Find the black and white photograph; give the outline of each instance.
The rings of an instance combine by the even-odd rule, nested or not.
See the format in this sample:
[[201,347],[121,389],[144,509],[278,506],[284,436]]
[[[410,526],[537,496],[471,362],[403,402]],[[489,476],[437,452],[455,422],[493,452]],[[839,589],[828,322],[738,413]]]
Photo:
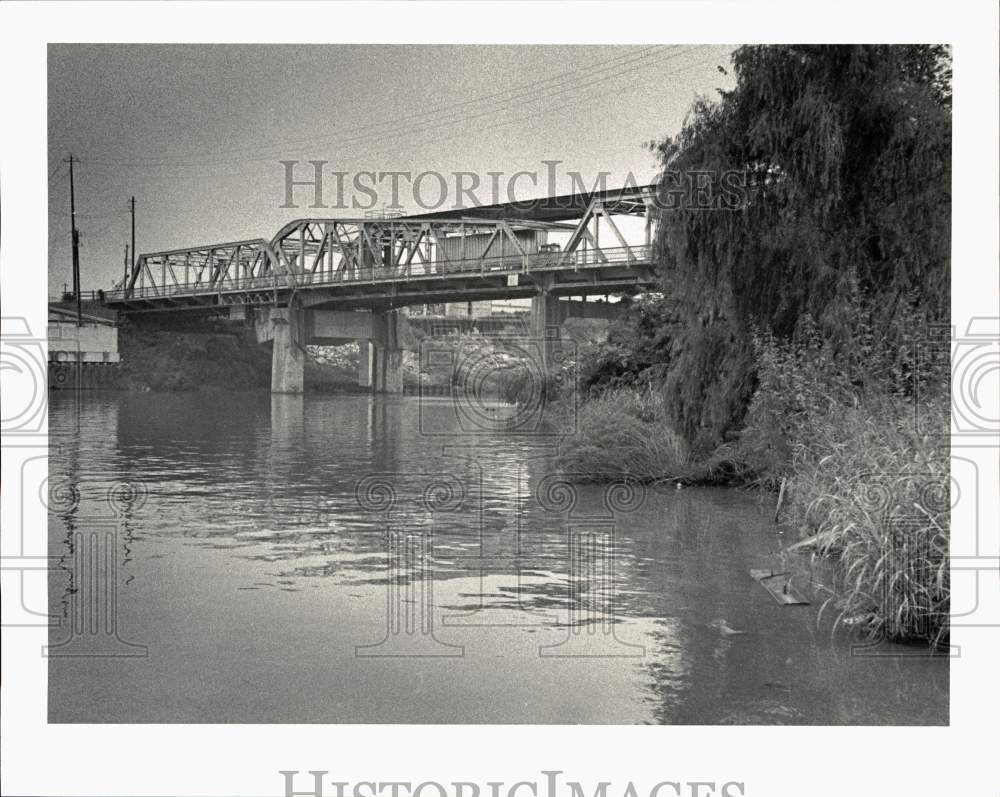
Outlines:
[[[59,4],[70,16],[48,31],[41,4],[5,3],[0,191],[3,213],[3,590],[4,794],[260,794],[353,797],[566,797],[944,793],[996,794],[987,751],[996,735],[1000,380],[997,8],[977,2],[953,18],[938,5],[858,4],[829,28],[780,3],[751,4],[791,27],[781,34],[726,3],[223,3],[179,4]],[[42,760],[86,740],[48,771]]]

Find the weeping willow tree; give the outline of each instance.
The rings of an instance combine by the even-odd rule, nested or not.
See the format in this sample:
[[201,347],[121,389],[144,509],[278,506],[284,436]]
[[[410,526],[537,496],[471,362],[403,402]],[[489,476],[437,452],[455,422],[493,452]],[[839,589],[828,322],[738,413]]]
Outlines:
[[756,383],[750,329],[764,330],[779,339],[789,339],[807,317],[835,350],[849,350],[857,333],[859,307],[889,346],[909,346],[918,331],[911,328],[915,307],[922,318],[946,321],[949,305],[951,105],[949,53],[944,46],[907,46],[753,46],[738,48],[733,57],[736,85],[716,102],[698,101],[680,134],[654,145],[662,166],[657,253],[665,291],[686,307],[682,332],[672,340],[666,381],[667,403],[676,427],[696,449],[709,450],[740,424]]

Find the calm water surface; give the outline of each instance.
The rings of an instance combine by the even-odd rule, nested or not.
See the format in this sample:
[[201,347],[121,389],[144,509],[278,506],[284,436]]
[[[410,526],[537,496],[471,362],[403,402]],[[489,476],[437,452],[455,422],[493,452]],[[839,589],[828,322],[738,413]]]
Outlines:
[[[353,396],[272,397],[264,393],[56,394],[50,397],[50,552],[61,565],[50,581],[51,610],[63,620],[50,634],[49,715],[52,722],[600,723],[941,724],[948,722],[948,661],[885,645],[868,656],[851,655],[851,641],[817,622],[817,605],[781,608],[747,573],[751,567],[779,567],[783,539],[751,493],[719,489],[629,491],[559,484],[547,436],[475,433],[477,420],[457,416],[450,400]],[[109,611],[91,609],[94,595],[105,595]]]

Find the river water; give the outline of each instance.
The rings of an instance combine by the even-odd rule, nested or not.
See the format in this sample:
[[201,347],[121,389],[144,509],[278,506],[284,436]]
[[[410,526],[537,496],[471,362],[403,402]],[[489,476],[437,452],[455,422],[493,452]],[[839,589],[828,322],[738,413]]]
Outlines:
[[[51,722],[595,723],[750,724],[947,724],[948,661],[891,644],[862,649],[816,620],[820,599],[807,606],[780,606],[748,574],[749,568],[782,568],[781,549],[786,543],[755,495],[732,489],[648,489],[565,484],[552,463],[558,437],[545,425],[505,432],[482,420],[503,407],[471,412],[446,398],[307,395],[299,398],[247,392],[50,394],[49,546],[58,566],[50,576],[51,611],[62,620],[49,634],[49,717]],[[808,568],[796,562],[798,585],[810,590]]]

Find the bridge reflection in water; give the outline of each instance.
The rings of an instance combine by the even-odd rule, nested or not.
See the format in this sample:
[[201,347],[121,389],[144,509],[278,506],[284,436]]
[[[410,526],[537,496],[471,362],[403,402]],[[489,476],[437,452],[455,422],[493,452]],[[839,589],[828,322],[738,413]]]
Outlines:
[[[51,395],[51,483],[75,485],[79,499],[50,506],[49,553],[62,563],[50,577],[50,606],[59,615],[71,610],[79,529],[112,523],[118,531],[116,570],[96,570],[114,585],[118,638],[146,650],[146,656],[52,657],[49,664],[49,713],[52,722],[417,722],[894,723],[947,723],[948,660],[851,656],[848,642],[816,627],[815,607],[781,609],[747,575],[748,567],[767,567],[781,543],[753,496],[728,490],[645,490],[567,484],[553,467],[553,439],[462,430],[450,400],[364,396],[281,396],[236,393]],[[143,487],[112,511],[106,494],[119,481]],[[65,624],[50,630],[50,645],[64,643],[72,629]],[[721,621],[748,633],[734,637],[720,632]]]

